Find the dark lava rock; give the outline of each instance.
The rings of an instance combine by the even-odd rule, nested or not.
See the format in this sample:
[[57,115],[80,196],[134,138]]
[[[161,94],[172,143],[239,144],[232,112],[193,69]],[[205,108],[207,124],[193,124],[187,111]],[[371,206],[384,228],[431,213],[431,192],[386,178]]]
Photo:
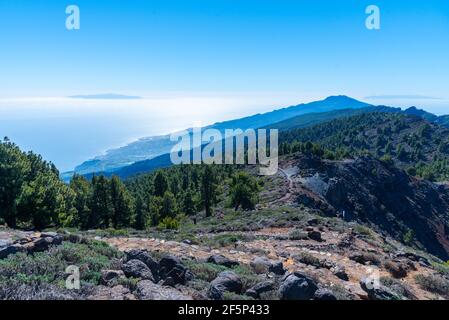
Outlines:
[[139,260],[143,262],[151,271],[154,277],[155,277],[155,281],[157,282],[159,277],[159,271],[160,267],[159,265],[146,250],[140,250],[134,249],[127,252],[126,253],[126,259],[127,261],[134,260]]
[[[407,230],[412,230],[415,236],[414,240],[421,245],[430,253],[445,261],[449,259],[449,250],[446,242],[449,237],[449,229],[447,225],[447,212],[449,212],[449,187],[440,188],[430,181],[415,178],[410,176],[404,171],[397,167],[369,156],[362,156],[350,162],[327,163],[323,162],[318,166],[309,168],[313,173],[323,176],[323,180],[328,181],[328,186],[323,195],[329,204],[337,210],[344,210],[351,220],[356,220],[374,224],[386,234],[396,239],[402,239]],[[409,120],[414,122],[422,120],[417,118]],[[420,125],[420,123],[412,123],[410,125]]]
[[215,279],[211,282],[211,286],[212,286],[219,290],[223,292],[224,291],[234,292],[235,293],[240,294],[242,290],[243,284],[241,280],[234,272],[229,271],[225,271],[218,274],[218,275],[216,279]]
[[314,280],[304,274],[297,272],[286,275],[282,278],[279,290],[279,295],[282,300],[309,300],[313,298],[315,293],[318,289],[318,287]]
[[147,265],[141,261],[136,259],[128,261],[124,265],[123,263],[122,269],[124,273],[127,277],[140,278],[146,280],[150,280],[154,282],[155,280],[153,275],[151,271]]
[[365,265],[370,264],[375,265],[379,265],[380,263],[380,261],[376,254],[363,252],[358,252],[351,254],[349,257],[349,259],[361,264]]
[[344,281],[349,281],[349,277],[347,273],[346,272],[345,268],[341,266],[336,266],[333,270],[333,274],[338,278]]
[[285,272],[282,261],[272,261],[265,257],[256,257],[250,262],[250,266],[251,266],[255,273],[260,274],[269,273],[273,273],[277,275],[283,275],[286,273]]
[[53,243],[53,238],[49,237],[41,238],[43,237],[36,239],[34,242],[34,251],[38,252],[42,252],[48,250],[49,246]]
[[391,291],[387,288],[379,284],[377,284],[370,278],[364,278],[360,281],[360,285],[362,289],[366,292],[367,292],[368,296],[371,300],[400,300],[400,297]]
[[223,291],[218,288],[214,286],[210,286],[207,292],[207,297],[213,300],[223,300],[224,298]]
[[275,282],[273,281],[268,280],[258,283],[249,289],[247,290],[245,294],[251,297],[256,299],[260,298],[260,294],[271,291],[275,289]]
[[12,245],[6,246],[0,249],[0,259],[4,259],[8,257],[10,254],[14,254],[21,251],[21,246],[16,244]]
[[193,274],[183,265],[180,259],[174,256],[168,255],[162,258],[159,263],[160,267],[159,273],[161,278],[164,279],[168,278],[172,278],[175,284],[184,284],[193,278]]
[[226,267],[231,268],[240,264],[236,261],[231,260],[226,257],[222,255],[211,255],[207,260],[208,263],[216,264],[217,265],[221,265]]
[[277,275],[283,275],[285,274],[285,270],[281,261],[275,261],[277,262],[273,262],[269,268],[269,270],[268,271],[273,273]]
[[308,233],[308,237],[312,240],[319,242],[322,242],[323,240],[321,234],[321,232],[317,231],[313,230],[315,231],[309,231]]
[[323,301],[337,300],[336,296],[334,294],[331,290],[327,289],[319,289],[315,292],[314,296],[314,300],[325,300]]
[[123,277],[125,276],[124,272],[120,270],[102,270],[100,280],[101,284],[108,286],[113,286],[118,284],[118,280]]

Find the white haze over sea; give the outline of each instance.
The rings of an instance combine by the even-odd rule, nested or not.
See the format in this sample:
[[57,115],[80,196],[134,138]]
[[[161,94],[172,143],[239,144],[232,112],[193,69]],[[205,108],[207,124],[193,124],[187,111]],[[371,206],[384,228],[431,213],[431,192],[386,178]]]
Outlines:
[[[153,95],[149,98],[134,100],[79,99],[52,97],[0,98],[0,137],[7,136],[24,150],[31,150],[42,155],[45,159],[53,162],[62,172],[72,170],[75,166],[112,148],[119,147],[143,137],[165,134],[191,127],[195,124],[207,125],[218,122],[270,111],[291,105],[323,99],[326,95],[318,94],[280,93],[272,93],[184,94]],[[368,103],[377,104],[384,103],[389,105],[405,107],[412,105],[417,105],[438,114],[449,113],[447,101],[436,100],[416,101],[382,101],[365,99]]]
[[9,98],[0,99],[0,137],[7,136],[24,150],[31,150],[42,155],[45,159],[53,162],[61,172],[72,170],[76,165],[103,153],[109,149],[119,147],[143,137],[165,134],[189,128],[198,123],[205,125],[250,115],[301,102],[298,97],[281,99],[258,93],[241,95],[237,94],[221,95],[193,95],[183,96],[179,95],[161,96],[136,100],[117,100],[54,98],[43,97],[37,98]]

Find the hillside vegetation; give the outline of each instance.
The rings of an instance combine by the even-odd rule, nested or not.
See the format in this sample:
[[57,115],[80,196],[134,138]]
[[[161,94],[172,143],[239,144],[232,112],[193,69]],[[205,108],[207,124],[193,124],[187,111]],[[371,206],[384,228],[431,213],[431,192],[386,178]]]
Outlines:
[[308,142],[319,144],[321,148],[331,150],[327,157],[333,157],[340,158],[349,156],[354,157],[369,154],[387,161],[392,161],[399,167],[407,170],[412,175],[417,175],[429,180],[444,181],[449,179],[449,129],[429,122],[419,117],[401,114],[374,112],[334,120],[308,128],[296,129],[282,132],[280,136],[280,148],[282,155],[301,150],[301,145]]

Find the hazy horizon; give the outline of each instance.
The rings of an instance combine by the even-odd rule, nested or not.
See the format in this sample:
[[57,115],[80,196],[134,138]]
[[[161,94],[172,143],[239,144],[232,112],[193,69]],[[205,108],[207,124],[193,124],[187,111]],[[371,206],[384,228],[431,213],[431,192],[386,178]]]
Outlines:
[[[160,93],[150,98],[144,95],[141,99],[130,100],[112,99],[74,99],[65,97],[0,99],[0,135],[9,137],[22,148],[42,154],[45,159],[53,162],[62,172],[71,170],[82,162],[103,154],[110,149],[117,148],[144,137],[166,134],[191,127],[196,123],[200,122],[205,125],[252,115],[258,113],[263,113],[289,106],[323,99],[328,96],[303,95],[303,99],[299,95],[284,93],[280,94],[270,93],[229,93],[225,95],[209,94],[174,95]],[[377,97],[371,99],[355,98],[365,102],[405,108],[413,105],[442,116],[447,105],[447,100],[417,98],[407,99],[403,96]]]

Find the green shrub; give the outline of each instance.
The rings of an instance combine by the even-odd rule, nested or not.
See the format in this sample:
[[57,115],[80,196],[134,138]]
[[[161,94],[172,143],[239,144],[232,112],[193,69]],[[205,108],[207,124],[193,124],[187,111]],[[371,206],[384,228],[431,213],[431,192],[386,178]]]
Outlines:
[[6,259],[0,260],[0,284],[6,284],[15,282],[29,285],[46,283],[56,285],[63,284],[66,278],[65,269],[71,265],[79,266],[81,279],[85,283],[94,285],[99,284],[102,269],[110,269],[114,259],[120,258],[121,254],[115,249],[102,242],[96,241],[89,241],[85,244],[65,242],[59,247],[53,247],[47,252],[42,252],[29,255],[22,253],[11,255]]
[[158,228],[161,229],[175,230],[179,228],[179,221],[175,218],[170,217],[166,217],[159,223]]
[[228,270],[226,267],[214,264],[208,263],[204,263],[193,261],[186,261],[186,265],[195,276],[195,278],[208,282],[210,282],[216,278],[219,273],[223,271]]
[[368,237],[373,238],[373,234],[372,230],[367,227],[358,224],[354,227],[354,231],[359,234]]
[[308,234],[305,232],[298,230],[294,230],[290,232],[288,236],[289,239],[294,241],[299,240],[304,240],[308,239]]
[[254,299],[246,295],[237,294],[232,292],[227,292],[226,290],[223,294],[223,299],[226,300],[232,301],[235,300],[241,301],[244,300],[254,300]]
[[213,247],[225,247],[236,244],[237,242],[242,241],[247,241],[249,237],[241,234],[220,234],[222,235],[217,235],[212,237],[212,238],[206,240],[207,244]]
[[388,288],[395,293],[407,299],[412,300],[416,299],[416,297],[411,291],[409,287],[403,282],[399,280],[389,277],[381,277],[380,279],[380,283],[384,286]]
[[441,263],[433,263],[432,265],[437,272],[445,276],[449,276],[449,261]]
[[409,245],[413,244],[415,237],[414,231],[410,229],[403,235],[403,242],[408,245]]
[[261,281],[261,279],[259,275],[255,274],[253,270],[249,267],[245,265],[239,265],[235,267],[231,270],[234,272],[239,276],[242,281],[243,287],[243,292],[254,286],[256,284]]
[[449,281],[440,276],[436,275],[427,275],[417,274],[419,275],[415,276],[415,280],[420,287],[425,290],[429,292],[435,293],[445,297],[445,298],[449,298]]
[[322,265],[321,260],[310,254],[305,252],[301,252],[300,254],[294,256],[293,258],[299,262],[303,263],[304,264],[314,266],[318,268],[319,267]]

